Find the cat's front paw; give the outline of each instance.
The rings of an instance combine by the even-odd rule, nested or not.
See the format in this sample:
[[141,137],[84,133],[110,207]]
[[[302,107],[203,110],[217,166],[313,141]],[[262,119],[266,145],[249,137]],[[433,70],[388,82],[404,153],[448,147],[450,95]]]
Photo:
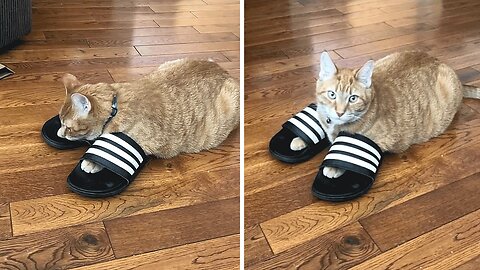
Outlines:
[[103,168],[102,166],[95,163],[91,161],[87,160],[83,160],[81,163],[81,169],[87,173],[96,173],[102,170]]
[[299,151],[302,150],[308,146],[306,144],[301,138],[297,137],[293,139],[290,145],[291,150],[295,151]]
[[324,176],[326,176],[328,178],[337,178],[344,174],[345,172],[345,170],[337,168],[329,167],[324,167],[323,172]]

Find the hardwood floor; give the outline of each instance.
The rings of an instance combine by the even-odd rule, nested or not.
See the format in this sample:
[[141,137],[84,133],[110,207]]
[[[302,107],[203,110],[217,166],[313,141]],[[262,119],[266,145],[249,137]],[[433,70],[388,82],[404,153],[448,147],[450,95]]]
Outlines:
[[357,67],[369,59],[378,59],[394,51],[417,49],[426,51],[452,66],[464,83],[480,86],[480,4],[473,0],[420,1],[416,0],[383,1],[377,0],[304,0],[260,1],[246,0],[245,12],[245,269],[473,269],[477,269],[480,256],[480,201],[477,194],[480,188],[480,100],[465,100],[453,123],[444,134],[426,143],[414,146],[403,154],[387,156],[372,189],[368,194],[356,200],[342,203],[329,203],[315,199],[310,193],[312,182],[326,151],[307,162],[295,165],[284,164],[272,158],[268,151],[268,142],[290,116],[314,100],[314,92],[320,52],[328,50],[339,67]]
[[57,113],[64,98],[64,90],[60,79],[65,72],[72,73],[85,82],[118,82],[135,79],[149,72],[166,61],[184,57],[213,59],[239,79],[239,0],[81,0],[33,0],[33,31],[18,45],[0,55],[0,62],[15,70],[15,75],[0,81],[0,206],[0,269],[139,269],[238,269],[240,261],[239,226],[239,130],[235,130],[219,148],[197,154],[182,155],[168,160],[156,159],[151,161],[127,190],[120,195],[107,199],[86,199],[71,193],[66,186],[66,178],[86,149],[60,151],[45,145],[39,133],[44,122]]

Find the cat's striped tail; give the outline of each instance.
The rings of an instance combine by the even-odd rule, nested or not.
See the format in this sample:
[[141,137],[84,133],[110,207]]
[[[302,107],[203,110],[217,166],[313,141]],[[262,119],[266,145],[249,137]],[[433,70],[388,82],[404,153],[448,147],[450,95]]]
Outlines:
[[467,98],[480,99],[480,88],[478,87],[467,85],[463,85],[463,94],[464,98]]

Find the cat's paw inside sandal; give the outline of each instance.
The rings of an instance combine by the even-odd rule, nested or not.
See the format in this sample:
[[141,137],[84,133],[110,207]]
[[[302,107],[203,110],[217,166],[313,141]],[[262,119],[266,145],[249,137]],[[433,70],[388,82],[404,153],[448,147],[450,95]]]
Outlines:
[[96,173],[102,170],[103,168],[102,166],[95,163],[91,161],[87,160],[83,160],[81,164],[81,169],[84,171],[88,173]]
[[324,176],[326,176],[328,178],[338,178],[344,174],[345,172],[345,170],[331,167],[324,167],[323,172]]

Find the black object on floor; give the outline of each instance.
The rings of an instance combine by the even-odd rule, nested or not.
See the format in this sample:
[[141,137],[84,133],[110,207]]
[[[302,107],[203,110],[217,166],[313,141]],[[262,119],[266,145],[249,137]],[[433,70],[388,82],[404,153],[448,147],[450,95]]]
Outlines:
[[[82,196],[99,198],[112,196],[120,193],[127,188],[136,177],[148,161],[148,158],[141,147],[132,139],[124,133],[113,133],[111,134],[104,134],[100,136],[86,152],[81,160],[67,178],[67,186],[74,192]],[[101,171],[94,173],[88,173],[82,170],[81,166],[82,160],[88,160],[104,167]]]
[[[330,143],[325,133],[320,124],[318,114],[316,111],[316,104],[312,103],[282,125],[282,129],[271,138],[269,145],[269,150],[272,156],[281,161],[288,163],[298,163],[306,161],[310,159],[327,147]],[[295,137],[299,137],[306,143],[307,147],[299,151],[295,151],[290,148],[290,144]]]
[[91,144],[87,141],[80,140],[76,141],[71,141],[67,139],[59,137],[57,134],[57,132],[61,126],[60,117],[57,115],[46,121],[42,128],[41,134],[45,142],[49,145],[55,148],[63,150],[67,149],[71,149],[89,145]]
[[[340,202],[354,199],[368,192],[374,181],[379,167],[384,154],[376,143],[366,137],[359,134],[351,134],[344,132],[340,132],[331,147],[322,164],[313,184],[312,189],[313,195],[322,200]],[[328,178],[323,174],[323,170],[326,166],[345,170],[346,172],[338,178]]]
[[2,79],[14,74],[14,72],[9,68],[2,64],[0,64],[0,79]]

